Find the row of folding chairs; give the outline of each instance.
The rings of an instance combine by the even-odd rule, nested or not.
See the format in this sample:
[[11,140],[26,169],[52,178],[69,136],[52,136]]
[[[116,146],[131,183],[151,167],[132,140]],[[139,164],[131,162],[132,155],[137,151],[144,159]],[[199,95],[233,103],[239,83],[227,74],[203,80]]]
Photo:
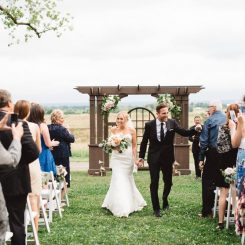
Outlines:
[[[237,204],[237,197],[234,197],[236,189],[235,191],[235,186],[231,186],[229,189],[227,199],[226,197],[227,203],[227,207],[225,220],[226,222],[226,229],[228,229],[230,224],[234,224],[235,222],[234,212],[232,210],[232,206],[237,205],[233,203],[234,198]],[[220,192],[218,187],[216,187],[215,194],[215,199],[213,211],[213,218],[215,218],[218,211],[218,201]],[[245,234],[244,231],[241,237],[241,244],[244,245],[245,245]],[[233,215],[230,214],[232,213]]]
[[[66,190],[65,191],[65,197],[64,201],[66,206],[69,206],[69,201],[68,197],[66,184],[65,180],[63,181],[57,182],[54,177],[53,172],[42,172],[42,176],[46,183],[45,184],[46,188],[43,188],[40,197],[40,212],[41,216],[39,219],[39,225],[45,225],[47,232],[50,233],[50,225],[53,220],[53,212],[58,212],[60,218],[62,218],[62,210],[61,205],[62,201],[62,189]],[[25,214],[25,218],[26,240],[26,245],[30,242],[38,245],[40,244],[34,221],[34,219],[37,214],[31,210],[30,200],[28,195],[27,202]],[[27,229],[31,226],[31,232],[29,232],[30,229]]]
[[[236,191],[232,188],[236,188],[232,186],[229,189],[227,199],[226,197],[227,203],[227,207],[225,219],[226,223],[226,228],[228,229],[230,224],[234,224],[234,215],[231,215],[232,211],[232,206],[234,206],[232,195],[233,195],[232,192]],[[213,212],[213,218],[215,218],[218,211],[218,201],[220,193],[219,189],[217,186],[215,191],[214,189],[215,197]]]

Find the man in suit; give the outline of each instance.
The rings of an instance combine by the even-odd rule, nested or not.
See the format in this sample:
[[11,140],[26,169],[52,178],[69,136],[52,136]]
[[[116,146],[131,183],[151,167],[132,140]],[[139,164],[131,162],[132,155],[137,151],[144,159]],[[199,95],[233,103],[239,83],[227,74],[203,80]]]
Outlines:
[[[6,203],[7,208],[9,215],[9,221],[10,229],[13,233],[13,236],[11,242],[12,245],[25,245],[25,239],[24,214],[26,203],[28,193],[31,192],[30,177],[29,168],[28,164],[32,162],[38,158],[39,152],[35,143],[33,139],[27,123],[23,121],[23,125],[24,133],[21,142],[22,149],[20,162],[16,168],[10,167],[5,173],[0,176],[2,187],[3,192]],[[6,113],[13,113],[13,105],[10,93],[6,90],[0,89],[0,119],[3,118]],[[7,131],[0,131],[0,140],[5,148],[8,149],[12,141],[13,137],[11,132]]]
[[[199,154],[200,152],[199,139],[201,132],[199,132],[194,135],[189,137],[189,141],[193,142],[192,143],[192,151],[195,167],[195,171],[196,179],[201,177],[201,172],[199,166]],[[199,116],[195,116],[194,119],[194,125],[189,129],[194,129],[196,126],[201,124],[201,117]]]
[[148,156],[147,160],[149,167],[151,181],[150,186],[151,198],[155,217],[161,217],[159,200],[158,195],[159,175],[161,169],[163,176],[164,185],[163,196],[163,210],[167,210],[169,208],[168,197],[171,189],[172,183],[172,166],[175,160],[174,155],[174,140],[175,132],[183,136],[190,136],[195,134],[195,129],[187,130],[180,128],[176,120],[168,118],[169,110],[167,104],[160,104],[156,107],[156,111],[157,119],[150,121],[145,124],[145,129],[142,141],[140,147],[140,151],[139,156],[138,165],[142,165],[144,163],[144,159],[146,151],[148,140],[149,142]]

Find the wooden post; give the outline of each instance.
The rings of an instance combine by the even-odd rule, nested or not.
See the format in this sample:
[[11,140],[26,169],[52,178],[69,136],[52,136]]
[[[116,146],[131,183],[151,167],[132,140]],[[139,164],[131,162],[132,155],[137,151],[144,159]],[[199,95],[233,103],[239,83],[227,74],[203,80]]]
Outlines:
[[[96,101],[97,113],[97,120],[96,120],[95,115],[95,107],[93,107],[94,112],[94,116],[90,116],[91,122],[90,120],[90,125],[93,128],[89,130],[94,138],[91,137],[91,142],[93,142],[93,143],[89,145],[89,168],[88,173],[94,175],[100,175],[100,171],[99,160],[103,160],[103,154],[102,149],[98,146],[101,141],[102,143],[103,137],[103,120],[101,112],[102,96],[98,95],[96,95],[97,99]],[[95,128],[95,122],[96,122],[97,121],[97,123]],[[97,134],[94,133],[97,132]]]
[[[191,172],[189,168],[189,150],[188,137],[183,137],[179,135],[176,135],[175,144],[175,155],[176,161],[181,164],[180,165],[178,170],[180,170],[181,174],[190,174]],[[175,96],[177,104],[181,106],[181,113],[180,122],[180,126],[186,129],[188,129],[188,113],[189,115],[188,106],[188,95],[183,95],[181,96]]]
[[[104,115],[104,139],[107,139],[108,137],[108,114]],[[104,165],[106,169],[109,169],[109,154],[105,153],[104,152],[103,158],[104,156]]]

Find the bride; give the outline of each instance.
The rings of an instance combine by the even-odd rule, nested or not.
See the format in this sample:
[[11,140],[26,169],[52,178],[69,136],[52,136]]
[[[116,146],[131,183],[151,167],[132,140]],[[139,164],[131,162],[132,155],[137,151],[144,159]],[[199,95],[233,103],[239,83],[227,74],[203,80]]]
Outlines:
[[133,175],[134,164],[136,163],[136,132],[132,125],[131,120],[126,112],[118,112],[116,120],[116,126],[111,128],[111,135],[121,135],[126,136],[130,138],[130,144],[128,148],[121,153],[117,150],[113,150],[111,157],[111,161],[112,175],[110,186],[103,203],[102,207],[110,210],[114,216],[121,217],[128,217],[130,213],[141,210],[147,204],[136,187]]

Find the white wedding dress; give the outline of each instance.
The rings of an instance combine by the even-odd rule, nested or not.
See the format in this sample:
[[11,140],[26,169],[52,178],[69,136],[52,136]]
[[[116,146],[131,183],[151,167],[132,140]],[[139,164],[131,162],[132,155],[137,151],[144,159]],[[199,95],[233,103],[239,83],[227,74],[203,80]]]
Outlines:
[[[142,196],[136,187],[133,175],[134,162],[133,161],[132,148],[131,143],[128,148],[120,154],[118,151],[114,150],[111,156],[111,160],[112,176],[110,186],[103,203],[101,207],[109,209],[112,212],[114,216],[121,217],[128,217],[130,213],[141,210],[146,204],[146,203]],[[132,138],[131,134],[124,135],[131,138],[130,142],[132,142]]]

